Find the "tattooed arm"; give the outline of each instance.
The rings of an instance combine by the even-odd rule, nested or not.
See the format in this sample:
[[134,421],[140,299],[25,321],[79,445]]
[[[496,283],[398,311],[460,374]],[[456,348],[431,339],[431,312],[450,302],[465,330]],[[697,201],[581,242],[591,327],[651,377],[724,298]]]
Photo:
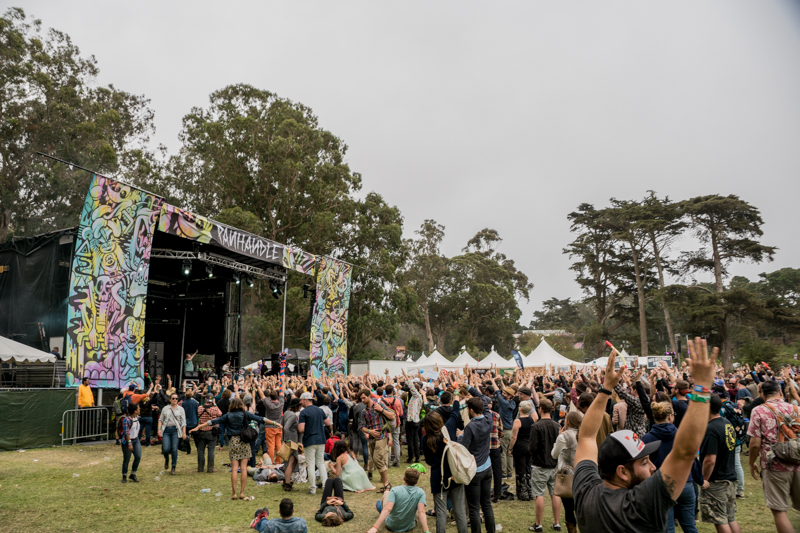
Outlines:
[[[664,461],[661,468],[662,476],[668,490],[672,494],[672,499],[676,501],[682,492],[691,471],[693,461],[705,435],[710,410],[708,403],[694,401],[690,401],[689,406],[682,420],[675,438],[673,448]],[[691,373],[694,379],[695,384],[710,388],[714,375],[715,361],[719,350],[715,347],[712,354],[709,358],[706,341],[698,337],[694,342],[689,341],[690,361]]]

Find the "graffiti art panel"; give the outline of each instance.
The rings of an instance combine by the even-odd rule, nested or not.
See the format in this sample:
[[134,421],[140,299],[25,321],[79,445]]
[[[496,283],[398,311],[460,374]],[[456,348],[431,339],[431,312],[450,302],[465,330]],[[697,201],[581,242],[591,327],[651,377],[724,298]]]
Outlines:
[[320,257],[317,279],[317,297],[311,327],[311,363],[313,372],[317,375],[324,371],[329,375],[338,372],[346,372],[347,348],[347,321],[351,287],[352,265],[326,257]]
[[151,248],[154,230],[161,209],[162,199],[106,177],[94,175],[81,215],[73,262],[68,308],[67,343],[67,386],[78,386],[82,377],[89,377],[92,387],[120,388],[134,381],[143,387],[143,366],[146,300]]

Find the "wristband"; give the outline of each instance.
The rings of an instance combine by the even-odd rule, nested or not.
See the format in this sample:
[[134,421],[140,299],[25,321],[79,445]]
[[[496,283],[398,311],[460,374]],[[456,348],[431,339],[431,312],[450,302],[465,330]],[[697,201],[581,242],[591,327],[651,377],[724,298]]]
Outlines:
[[696,392],[709,394],[710,390],[706,387],[699,385],[695,385],[693,390]]
[[598,393],[603,393],[610,396],[612,395],[612,392],[609,390],[602,387],[600,387],[598,391]]
[[702,396],[698,394],[691,394],[687,395],[688,400],[704,403],[709,403],[710,399],[710,396]]

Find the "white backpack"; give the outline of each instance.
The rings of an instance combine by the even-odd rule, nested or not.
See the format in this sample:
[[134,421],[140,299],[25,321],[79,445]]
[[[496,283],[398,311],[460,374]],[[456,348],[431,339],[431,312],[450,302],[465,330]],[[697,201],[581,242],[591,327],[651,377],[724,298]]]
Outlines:
[[443,490],[450,488],[450,479],[445,486],[444,473],[444,462],[446,457],[451,471],[452,479],[455,483],[466,485],[471,482],[476,473],[477,467],[475,457],[470,453],[466,447],[450,439],[447,429],[443,425],[442,430],[442,439],[445,446],[445,450],[443,454],[441,467],[443,476],[442,483]]

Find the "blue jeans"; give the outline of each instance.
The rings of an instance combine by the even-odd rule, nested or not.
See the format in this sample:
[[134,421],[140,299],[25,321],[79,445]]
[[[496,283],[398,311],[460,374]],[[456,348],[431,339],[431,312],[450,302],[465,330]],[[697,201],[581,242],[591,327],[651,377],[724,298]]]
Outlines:
[[172,456],[172,465],[174,468],[177,464],[178,452],[178,444],[180,436],[178,433],[177,428],[173,426],[165,428],[162,432],[162,454],[166,457],[171,454]]
[[219,427],[220,428],[219,443],[220,447],[223,447],[225,444],[225,424],[220,422]]
[[[148,446],[151,441],[151,431],[152,427],[153,419],[152,417],[140,417],[139,419],[141,426],[144,430],[146,439],[146,444],[147,442]],[[141,439],[141,434],[140,437]]]
[[122,474],[127,476],[129,462],[132,453],[134,457],[134,460],[131,471],[132,474],[136,474],[142,455],[141,445],[138,439],[133,439],[132,443],[133,445],[133,451],[129,450],[128,444],[121,444],[123,455]]
[[362,447],[362,452],[364,463],[364,468],[367,469],[369,464],[369,446],[366,438],[363,432],[361,431],[358,432]]
[[696,515],[695,511],[696,499],[695,487],[693,481],[687,482],[674,507],[669,511],[668,518],[668,525],[667,529],[668,533],[675,533],[675,519],[679,523],[684,533],[698,533],[695,519]]
[[736,496],[744,496],[744,471],[741,464],[741,445],[737,445],[735,448],[735,469],[737,480]]

